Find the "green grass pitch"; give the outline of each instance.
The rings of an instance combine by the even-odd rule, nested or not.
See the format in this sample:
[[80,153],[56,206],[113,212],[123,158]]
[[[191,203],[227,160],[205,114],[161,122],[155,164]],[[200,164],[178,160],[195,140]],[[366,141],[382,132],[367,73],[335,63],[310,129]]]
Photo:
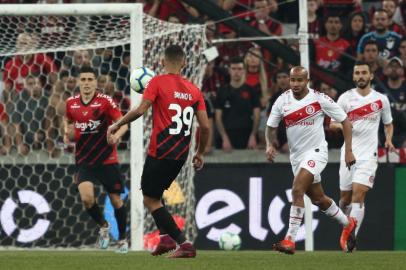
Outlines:
[[265,269],[269,270],[273,269],[284,270],[297,269],[304,270],[308,269],[323,270],[343,270],[348,269],[355,270],[378,269],[389,270],[406,269],[406,252],[365,252],[359,251],[352,254],[346,254],[339,252],[298,252],[292,256],[269,251],[236,251],[232,252],[218,251],[198,251],[198,256],[194,259],[168,259],[164,256],[154,257],[145,252],[131,252],[125,255],[115,253],[110,251],[0,251],[0,270],[29,270],[33,269],[44,270],[94,270],[111,270],[115,269],[126,270],[157,270],[161,269],[168,270],[180,270],[185,269],[196,270],[203,269],[212,270]]

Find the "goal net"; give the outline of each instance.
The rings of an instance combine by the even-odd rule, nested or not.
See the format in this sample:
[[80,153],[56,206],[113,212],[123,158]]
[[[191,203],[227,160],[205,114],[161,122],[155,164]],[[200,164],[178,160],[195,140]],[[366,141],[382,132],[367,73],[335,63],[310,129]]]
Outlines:
[[[200,87],[206,65],[202,53],[206,48],[205,30],[203,25],[182,25],[163,22],[143,14],[143,29],[131,29],[130,24],[130,15],[107,15],[86,13],[92,5],[86,4],[87,8],[77,5],[66,5],[65,15],[32,15],[33,6],[16,5],[14,9],[26,9],[26,15],[16,11],[0,16],[1,31],[0,53],[2,68],[0,91],[0,241],[1,247],[93,247],[97,238],[97,228],[82,206],[76,186],[73,182],[75,171],[72,145],[64,145],[62,137],[62,122],[67,98],[79,91],[75,78],[81,65],[90,65],[98,71],[98,89],[113,97],[124,114],[131,108],[129,80],[132,55],[132,30],[135,34],[143,32],[143,64],[155,70],[158,74],[162,72],[159,62],[165,47],[170,44],[181,44],[187,55],[187,65],[184,70],[184,75]],[[193,172],[190,159],[172,186],[164,195],[166,204],[180,227],[184,229],[189,239],[193,241],[197,234],[194,218],[194,197]],[[129,208],[131,191],[138,190],[139,186],[131,186],[130,175],[130,147],[132,142],[128,132],[118,146],[122,172],[127,184],[126,191],[122,195]],[[111,234],[113,239],[118,237],[113,208],[103,188],[96,186],[95,194],[100,205],[104,205],[104,215],[112,225]],[[143,248],[152,249],[157,242],[157,231],[151,216],[144,210]],[[152,120],[150,111],[144,118],[144,154],[148,144]],[[109,4],[104,10],[110,10],[117,5]],[[136,209],[131,209],[130,215],[135,213]]]

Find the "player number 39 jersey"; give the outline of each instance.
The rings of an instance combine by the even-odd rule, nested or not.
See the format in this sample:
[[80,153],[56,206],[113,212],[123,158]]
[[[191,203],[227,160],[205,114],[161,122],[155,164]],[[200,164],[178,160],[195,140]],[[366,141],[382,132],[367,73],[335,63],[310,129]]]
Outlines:
[[[379,124],[382,117],[383,124],[389,124],[392,122],[392,118],[390,106],[388,98],[384,95],[372,89],[370,93],[366,96],[360,95],[355,88],[347,91],[340,96],[337,103],[347,113],[348,117],[351,122],[353,127],[352,132],[352,148],[356,160],[377,160],[378,132]],[[343,153],[345,145],[344,144],[341,153],[341,160],[345,159]]]
[[204,100],[201,92],[194,84],[183,78],[179,75],[171,74],[156,76],[150,81],[143,95],[143,99],[152,101],[153,117],[153,127],[148,151],[148,155],[158,159],[163,159],[186,160],[189,152],[194,114],[199,110],[206,110]]
[[274,128],[278,127],[280,121],[284,120],[290,151],[290,158],[292,164],[300,162],[304,154],[311,149],[320,148],[324,151],[327,151],[327,144],[325,137],[323,125],[326,114],[338,122],[344,121],[347,117],[343,110],[329,97],[322,93],[309,89],[309,93],[301,100],[297,100],[293,95],[292,90],[287,90],[278,98],[273,106],[266,125]]

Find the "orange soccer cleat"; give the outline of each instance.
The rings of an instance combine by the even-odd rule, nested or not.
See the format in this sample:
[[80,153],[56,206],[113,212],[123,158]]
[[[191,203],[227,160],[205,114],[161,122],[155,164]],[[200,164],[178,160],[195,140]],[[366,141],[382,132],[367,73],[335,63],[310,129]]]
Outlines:
[[349,217],[349,224],[345,227],[343,229],[340,239],[340,245],[343,251],[346,252],[352,252],[355,247],[356,240],[355,237],[355,231],[357,222],[353,217]]
[[272,246],[273,250],[279,251],[279,252],[287,254],[292,255],[295,253],[295,243],[288,238],[287,238],[277,243]]
[[173,250],[176,249],[176,242],[168,235],[164,235],[160,237],[160,241],[158,245],[151,254],[151,255],[156,256],[158,256]]

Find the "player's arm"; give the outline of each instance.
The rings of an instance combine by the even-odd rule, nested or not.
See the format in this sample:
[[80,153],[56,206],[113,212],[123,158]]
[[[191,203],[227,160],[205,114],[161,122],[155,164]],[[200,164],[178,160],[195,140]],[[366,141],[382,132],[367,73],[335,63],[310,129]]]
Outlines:
[[108,128],[107,134],[108,138],[111,134],[115,134],[121,127],[128,124],[142,116],[148,109],[151,105],[152,103],[151,101],[147,99],[143,99],[140,105],[126,113],[122,118],[113,124]]
[[346,114],[342,108],[329,97],[324,94],[320,94],[318,99],[323,111],[335,121],[341,123],[342,127],[345,144],[345,161],[348,168],[350,168],[356,162],[352,150],[352,125]]
[[207,117],[207,112],[204,110],[198,110],[196,114],[196,116],[199,126],[200,137],[199,138],[199,143],[198,147],[197,152],[194,156],[192,161],[193,165],[196,170],[200,170],[203,166],[204,162],[203,157],[204,152],[208,142],[210,130],[208,116]]
[[[117,144],[121,138],[128,130],[129,129],[127,124],[123,125],[113,134],[108,135],[107,138],[108,143],[111,145]],[[116,122],[120,119],[116,119],[118,120],[114,122]]]
[[393,128],[393,123],[389,123],[384,125],[385,137],[386,137],[385,144],[385,149],[386,147],[389,151],[394,152],[395,150],[395,148],[392,142],[394,127]]
[[257,143],[256,138],[258,131],[260,119],[260,109],[259,107],[255,107],[253,111],[253,123],[251,133],[249,138],[248,147],[250,149],[254,149],[257,147]]
[[276,156],[276,150],[275,145],[277,145],[277,137],[276,132],[277,128],[276,127],[272,127],[267,125],[266,128],[265,132],[266,148],[266,156],[269,161],[274,162],[274,160]]
[[386,138],[385,142],[385,146],[389,151],[394,152],[395,148],[392,142],[393,134],[394,130],[393,123],[393,119],[392,117],[390,103],[386,95],[383,99],[383,100],[382,121],[384,125],[385,136]]
[[222,118],[223,111],[220,109],[216,109],[215,112],[215,121],[216,127],[222,139],[222,149],[227,152],[231,151],[232,150],[232,146],[230,140],[226,131],[224,125]]

